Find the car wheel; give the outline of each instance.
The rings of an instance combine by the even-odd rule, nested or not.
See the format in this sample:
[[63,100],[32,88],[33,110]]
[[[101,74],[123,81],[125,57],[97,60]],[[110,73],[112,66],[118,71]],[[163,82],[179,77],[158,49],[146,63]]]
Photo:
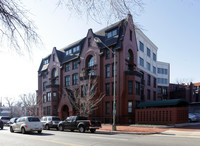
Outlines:
[[61,124],[59,127],[59,131],[64,131],[64,128]]
[[90,129],[91,134],[92,133],[95,133],[96,129]]
[[49,127],[49,125],[45,125],[45,129],[47,130],[51,129]]
[[12,127],[10,127],[10,132],[14,132],[14,131]]
[[21,130],[22,134],[25,134],[26,132],[24,127],[22,127]]
[[42,130],[40,130],[39,129],[38,134],[41,134]]
[[85,129],[82,125],[81,127],[80,125],[79,130],[80,133],[84,133],[85,131]]

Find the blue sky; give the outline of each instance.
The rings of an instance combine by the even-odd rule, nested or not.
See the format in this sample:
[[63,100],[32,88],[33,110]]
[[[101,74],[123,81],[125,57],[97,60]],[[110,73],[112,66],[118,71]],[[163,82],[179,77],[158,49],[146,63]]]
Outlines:
[[[199,74],[200,70],[199,66],[200,42],[200,0],[145,0],[144,10],[137,16],[133,16],[135,23],[139,25],[147,36],[158,48],[158,60],[161,61],[170,63],[170,81],[174,83],[178,81],[193,82],[200,82],[200,78]],[[12,50],[7,51],[8,48],[0,48],[0,63],[1,67],[0,78],[0,90],[1,88],[0,97],[10,96],[15,97],[20,94],[37,91],[37,71],[42,59],[52,52],[53,47],[60,49],[75,41],[76,41],[86,36],[88,29],[92,28],[94,32],[95,32],[107,26],[106,22],[99,24],[91,20],[87,20],[86,17],[78,17],[75,15],[71,15],[63,8],[56,8],[56,1],[42,0],[22,0],[27,9],[29,9],[31,13],[30,17],[34,22],[38,29],[38,32],[44,44],[32,48],[32,57],[26,56],[19,56],[12,52]]]

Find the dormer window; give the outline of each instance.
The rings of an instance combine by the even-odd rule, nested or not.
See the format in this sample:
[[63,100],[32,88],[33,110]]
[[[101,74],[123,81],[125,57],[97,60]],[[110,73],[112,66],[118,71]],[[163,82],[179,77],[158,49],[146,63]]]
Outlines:
[[66,55],[72,54],[72,49],[68,49],[70,50],[66,50]]
[[73,48],[73,53],[79,52],[80,50],[80,46],[77,46]]
[[117,29],[116,29],[109,31],[107,34],[107,38],[109,38],[113,37],[117,35]]
[[72,48],[65,51],[66,55],[66,56],[72,54],[72,53],[76,53],[80,51],[80,46],[78,46],[80,45],[76,46]]
[[48,64],[49,63],[48,59],[46,59],[43,61],[43,65]]

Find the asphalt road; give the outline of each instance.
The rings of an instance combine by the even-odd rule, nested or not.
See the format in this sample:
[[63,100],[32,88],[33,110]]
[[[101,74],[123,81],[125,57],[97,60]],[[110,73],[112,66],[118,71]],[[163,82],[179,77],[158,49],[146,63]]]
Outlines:
[[199,146],[200,144],[200,137],[190,136],[185,135],[181,136],[177,136],[176,134],[165,133],[149,135],[127,134],[118,133],[102,132],[91,133],[87,132],[86,133],[72,132],[66,131],[62,132],[54,130],[44,130],[43,129],[42,134],[32,133],[28,134],[14,133],[10,133],[9,128],[5,126],[4,130],[0,130],[0,146],[60,146],[64,145],[71,146],[189,146],[187,145],[195,146]]

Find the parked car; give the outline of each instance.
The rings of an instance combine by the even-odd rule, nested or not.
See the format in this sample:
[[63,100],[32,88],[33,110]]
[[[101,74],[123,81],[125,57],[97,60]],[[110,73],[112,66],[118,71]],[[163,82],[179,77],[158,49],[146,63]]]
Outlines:
[[26,117],[22,117],[18,118],[16,122],[10,125],[10,132],[16,132],[14,131],[22,132],[24,134],[27,132],[37,131],[40,134],[42,132],[43,126],[42,122],[39,121],[41,120],[37,117],[29,116],[24,116]]
[[58,125],[59,130],[62,131],[65,129],[72,130],[70,131],[78,130],[82,133],[86,131],[86,130],[90,130],[93,134],[96,130],[97,129],[101,128],[101,123],[100,121],[92,120],[88,120],[87,117],[75,116],[71,116],[69,117],[65,120],[60,122]]
[[10,119],[10,117],[6,116],[1,116],[0,119],[3,121],[4,125],[7,125],[7,123]]
[[191,113],[189,113],[188,119],[189,117],[189,122],[196,122],[197,120],[197,116],[195,114]]
[[47,116],[43,117],[39,120],[43,123],[44,129],[49,130],[51,128],[56,128],[58,131],[58,123],[61,121],[59,117],[53,116]]
[[196,115],[197,121],[200,121],[200,113],[194,113],[195,117]]
[[18,118],[19,117],[13,117],[15,118],[11,118],[10,121],[7,122],[8,127],[9,126],[14,123],[15,123]]
[[0,119],[0,128],[3,129],[4,125],[3,121]]

